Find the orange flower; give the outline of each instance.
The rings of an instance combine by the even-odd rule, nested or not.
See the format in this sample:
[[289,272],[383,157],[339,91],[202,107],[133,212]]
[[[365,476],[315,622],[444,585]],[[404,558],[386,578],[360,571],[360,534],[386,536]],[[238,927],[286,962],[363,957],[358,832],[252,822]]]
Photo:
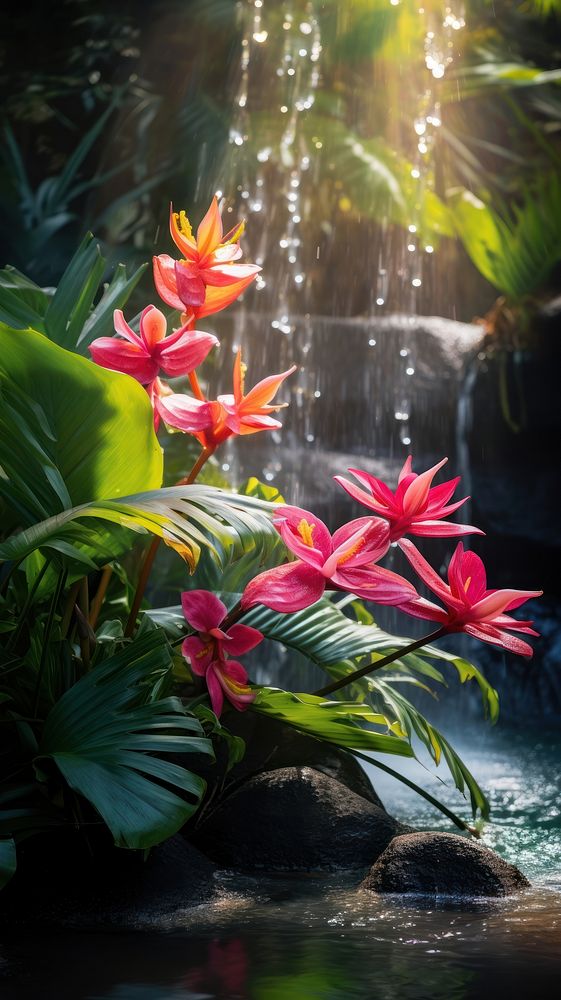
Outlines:
[[244,435],[280,428],[281,423],[269,415],[288,405],[284,403],[271,405],[270,402],[285,379],[297,369],[295,365],[285,372],[266,377],[244,395],[244,366],[241,359],[241,351],[238,351],[234,365],[232,394],[221,395],[214,401],[196,399],[183,394],[172,394],[157,400],[156,405],[161,418],[170,426],[195,435],[203,447],[212,450],[228,438],[235,435]]
[[166,254],[156,255],[153,259],[155,285],[159,295],[171,307],[187,313],[197,319],[221,311],[234,301],[254,279],[261,269],[258,265],[234,263],[243,255],[238,241],[244,229],[243,222],[224,235],[217,199],[214,197],[208,210],[198,228],[196,240],[184,211],[176,213],[170,208],[170,230],[172,238],[183,257],[178,261]]

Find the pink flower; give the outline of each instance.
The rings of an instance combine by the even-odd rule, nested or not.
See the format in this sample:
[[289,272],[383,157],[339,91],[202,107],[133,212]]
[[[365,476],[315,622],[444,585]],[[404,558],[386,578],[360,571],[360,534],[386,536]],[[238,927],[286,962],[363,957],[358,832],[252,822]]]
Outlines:
[[244,395],[244,366],[241,359],[241,351],[238,351],[234,365],[233,382],[233,394],[220,395],[216,401],[198,400],[183,394],[171,394],[157,401],[159,414],[168,425],[196,436],[202,447],[213,450],[226,439],[235,435],[246,435],[279,428],[283,425],[270,415],[284,407],[286,403],[269,405],[271,400],[284,380],[297,369],[295,365],[283,373],[266,377]]
[[362,489],[341,476],[336,476],[335,480],[355,499],[390,522],[390,541],[395,541],[407,534],[434,537],[457,536],[473,533],[484,534],[481,530],[473,526],[450,523],[442,523],[442,519],[455,512],[468,498],[448,504],[459,482],[458,477],[431,489],[431,484],[437,472],[447,462],[446,458],[430,469],[419,475],[411,471],[412,457],[408,456],[399,476],[397,489],[394,493],[384,482],[365,472],[355,469],[348,469],[366,489]]
[[93,360],[102,367],[122,372],[130,375],[144,386],[154,382],[161,369],[172,377],[187,374],[201,364],[218,341],[214,335],[184,326],[166,336],[167,325],[165,317],[155,306],[149,305],[143,310],[140,320],[140,337],[135,333],[126,322],[121,310],[114,310],[114,321],[116,332],[124,339],[104,337],[94,340],[89,348]]
[[473,552],[464,550],[462,542],[458,544],[448,567],[448,585],[441,579],[411,541],[402,539],[401,547],[412,566],[428,587],[446,605],[444,609],[420,597],[399,605],[400,609],[415,617],[440,623],[449,632],[464,632],[485,642],[499,646],[508,651],[530,657],[534,654],[531,646],[508,632],[519,632],[534,636],[540,635],[531,628],[532,621],[519,621],[504,613],[517,608],[531,598],[540,596],[543,591],[487,590],[486,572],[482,560]]
[[240,624],[234,624],[226,632],[220,627],[227,616],[227,608],[214,594],[203,590],[193,590],[182,593],[181,597],[183,612],[187,622],[198,634],[187,637],[182,644],[182,654],[190,663],[193,673],[205,677],[213,710],[218,717],[223,709],[224,695],[239,712],[245,710],[255,697],[248,685],[248,676],[244,668],[238,661],[227,658],[248,652],[261,642],[263,635],[256,629]]
[[153,257],[154,280],[158,293],[164,301],[173,308],[192,315],[197,319],[222,310],[235,300],[254,279],[261,269],[258,265],[235,264],[242,254],[238,240],[244,230],[244,222],[224,235],[217,199],[214,197],[208,210],[198,228],[195,240],[189,221],[184,212],[175,213],[170,209],[170,229],[172,238],[183,257],[178,261],[166,254]]
[[324,523],[308,511],[296,507],[281,505],[275,511],[273,522],[287,547],[298,557],[296,561],[264,572],[252,580],[245,589],[241,602],[243,609],[261,603],[274,610],[287,613],[301,610],[316,602],[327,587],[348,591],[362,598],[382,604],[400,604],[418,597],[414,587],[400,576],[375,564],[387,552],[389,545],[389,530],[386,522],[378,518],[365,517],[350,522],[336,531],[332,536]]

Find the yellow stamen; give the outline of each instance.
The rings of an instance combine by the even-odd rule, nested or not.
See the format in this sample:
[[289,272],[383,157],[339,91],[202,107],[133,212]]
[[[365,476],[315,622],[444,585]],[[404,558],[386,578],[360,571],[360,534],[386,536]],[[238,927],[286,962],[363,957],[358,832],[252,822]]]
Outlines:
[[299,523],[297,529],[298,534],[306,546],[313,547],[313,532],[315,528],[315,524],[310,524],[303,518]]
[[338,566],[345,563],[364,547],[366,540],[365,536],[362,536],[348,549],[338,558],[337,563]]
[[469,576],[466,581],[464,585],[464,592],[467,593],[469,587],[473,577]]
[[245,229],[245,221],[242,221],[239,225],[235,230],[230,238],[220,245],[225,246],[238,242],[243,233]]
[[195,658],[198,660],[204,658],[208,653],[211,649],[212,644],[208,643],[195,654]]
[[240,360],[240,390],[242,397],[245,393],[245,378],[247,371],[247,366],[244,362]]
[[174,213],[174,218],[178,229],[183,236],[190,240],[193,240],[193,233],[191,225],[186,215],[185,211],[181,210],[180,213]]

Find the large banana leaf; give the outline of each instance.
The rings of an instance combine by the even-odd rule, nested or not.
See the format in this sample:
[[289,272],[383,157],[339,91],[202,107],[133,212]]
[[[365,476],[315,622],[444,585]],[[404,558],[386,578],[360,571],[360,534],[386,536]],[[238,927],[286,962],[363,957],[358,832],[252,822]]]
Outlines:
[[59,347],[34,331],[15,330],[0,324],[0,492],[9,510],[3,529],[17,523],[28,526],[74,506],[101,498],[116,497],[159,486],[162,476],[162,453],[153,429],[151,406],[146,392],[130,377],[106,370]]
[[155,680],[169,672],[171,661],[169,648],[162,631],[154,629],[146,632],[118,653],[95,667],[64,694],[48,714],[35,761],[35,770],[40,781],[49,775],[48,760],[53,761],[68,785],[92,804],[110,829],[117,846],[144,849],[159,843],[176,832],[197,809],[206,784],[198,775],[159,756],[168,753],[212,754],[211,742],[203,737],[202,727],[195,717],[187,713],[179,699],[171,697],[150,701]]
[[119,525],[132,531],[157,535],[182,555],[193,569],[199,557],[201,545],[208,547],[222,566],[230,560],[253,550],[263,559],[268,545],[275,548],[279,538],[270,520],[270,504],[257,498],[240,496],[209,487],[191,485],[151,491],[113,500],[98,500],[72,508],[15,534],[0,545],[0,560],[19,560],[37,549],[55,549],[65,543],[87,546],[94,562],[96,522],[100,520]]
[[[400,727],[388,723],[387,717],[364,704],[336,702],[305,693],[293,693],[278,689],[264,687],[259,689],[255,700],[250,706],[251,710],[273,717],[307,733],[342,747],[412,757],[413,753],[409,742],[401,737]],[[370,727],[375,725],[383,727],[384,732],[377,732]]]

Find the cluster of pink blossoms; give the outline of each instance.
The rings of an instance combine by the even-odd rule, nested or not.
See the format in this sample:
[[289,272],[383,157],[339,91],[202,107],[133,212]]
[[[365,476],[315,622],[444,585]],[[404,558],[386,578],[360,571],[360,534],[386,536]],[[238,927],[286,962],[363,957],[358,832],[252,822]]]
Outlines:
[[[459,543],[450,562],[446,584],[407,537],[454,537],[483,533],[474,526],[445,521],[469,498],[451,501],[460,477],[433,487],[433,479],[447,459],[419,475],[412,471],[412,457],[407,457],[395,490],[365,471],[350,469],[359,486],[339,475],[334,479],[370,513],[330,533],[326,525],[310,511],[283,504],[276,508],[272,521],[294,560],[258,575],[247,585],[241,599],[240,613],[260,604],[282,613],[298,612],[317,602],[326,590],[342,590],[378,604],[392,605],[412,616],[437,622],[443,632],[464,632],[483,641],[529,657],[533,648],[512,632],[537,636],[531,622],[514,619],[508,614],[542,591],[488,590],[482,559]],[[218,341],[213,335],[195,329],[196,320],[226,308],[254,279],[261,268],[237,263],[242,253],[239,244],[243,223],[224,236],[216,197],[198,228],[196,239],[184,213],[170,213],[170,233],[183,258],[177,260],[165,254],[154,257],[154,281],[162,301],[181,312],[181,326],[168,335],[165,316],[151,304],[141,314],[139,336],[130,327],[119,310],[113,315],[118,338],[99,338],[89,347],[94,361],[105,367],[131,375],[146,388],[153,405],[156,430],[161,419],[170,426],[195,436],[208,457],[226,438],[279,428],[281,423],[270,415],[286,404],[270,404],[280,385],[296,368],[265,378],[246,394],[244,386],[245,367],[239,351],[234,362],[233,392],[208,401],[202,392],[195,371]],[[264,638],[261,632],[248,626],[229,622],[226,606],[211,592],[195,590],[181,594],[184,617],[193,633],[183,641],[182,651],[194,674],[205,678],[214,712],[220,715],[225,697],[237,710],[245,710],[254,698],[245,668],[234,657],[250,651]],[[440,606],[420,596],[412,582],[379,565],[392,543],[397,542],[418,576],[441,602]],[[160,378],[161,371],[171,377],[188,375],[194,395],[174,393]]]
[[[194,371],[219,342],[214,335],[195,329],[195,323],[201,318],[221,311],[237,299],[262,269],[258,265],[234,263],[243,255],[238,241],[243,231],[243,223],[224,236],[217,199],[214,198],[194,237],[186,214],[170,212],[170,229],[172,238],[183,257],[179,261],[165,254],[153,257],[153,272],[156,289],[165,303],[181,313],[181,327],[168,335],[165,316],[153,305],[147,306],[141,314],[139,336],[129,327],[120,309],[114,312],[114,321],[117,337],[103,337],[93,341],[89,349],[94,361],[104,367],[130,375],[146,388],[154,409],[154,422],[157,431],[161,418],[171,427],[196,436],[210,453],[228,437],[273,429],[282,425],[270,415],[287,404],[271,405],[271,401],[284,379],[294,371],[296,366],[283,373],[264,379],[248,393],[244,393],[244,366],[239,351],[234,366],[233,393],[209,400],[204,397]],[[160,377],[161,371],[170,377],[189,375],[195,396],[174,393]]]

